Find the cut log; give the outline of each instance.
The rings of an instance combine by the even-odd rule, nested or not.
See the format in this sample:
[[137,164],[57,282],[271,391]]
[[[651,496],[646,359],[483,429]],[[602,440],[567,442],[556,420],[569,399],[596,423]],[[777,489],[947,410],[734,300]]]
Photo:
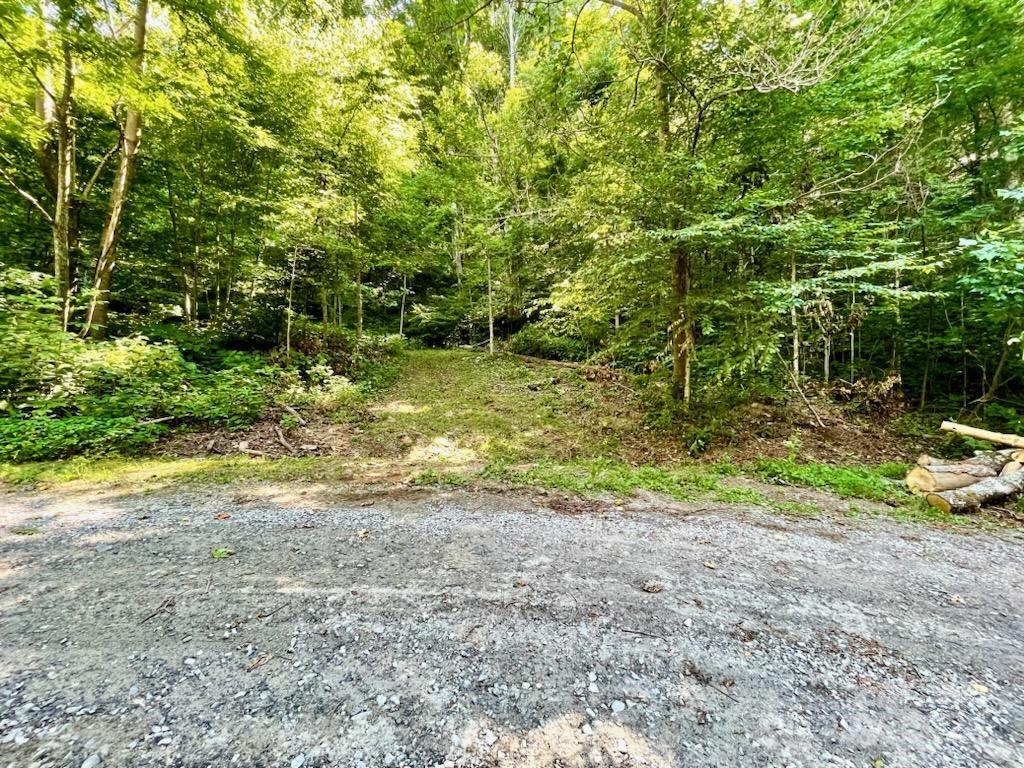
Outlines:
[[960,463],[936,464],[916,468],[934,474],[958,473],[971,475],[977,479],[996,476],[1006,464],[1014,462],[1007,459],[997,463],[985,464],[973,462],[969,460]]
[[999,472],[1000,476],[1004,476],[1024,469],[1024,464],[1019,460],[1014,460],[1007,463]]
[[930,505],[948,513],[962,513],[978,510],[986,503],[1011,496],[1024,490],[1024,471],[1018,471],[1003,476],[986,478],[966,487],[927,494],[925,498]]
[[1017,435],[998,433],[972,427],[949,421],[943,421],[940,430],[948,431],[981,440],[1003,445],[1012,446],[1024,450],[1024,437]]
[[912,492],[922,494],[951,490],[968,486],[983,478],[1006,474],[1020,470],[1024,464],[1024,451],[1011,448],[997,451],[985,451],[958,462],[943,461],[926,455],[919,457],[917,466],[910,471],[906,478],[906,484]]
[[957,471],[957,465],[946,466],[918,467],[911,470],[906,477],[906,484],[913,493],[924,494],[945,491],[969,486],[986,477],[995,477],[998,473],[990,468],[965,464],[959,466],[965,471]]

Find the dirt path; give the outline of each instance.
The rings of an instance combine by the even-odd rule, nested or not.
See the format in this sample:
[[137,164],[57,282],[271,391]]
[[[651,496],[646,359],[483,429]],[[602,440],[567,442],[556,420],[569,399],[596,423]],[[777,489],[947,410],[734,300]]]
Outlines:
[[[1019,539],[957,534],[885,522],[793,521],[738,507],[690,508],[647,500],[619,510],[528,494],[418,490],[344,495],[312,486],[263,486],[130,495],[0,494],[0,765],[5,766],[661,766],[1019,766],[1024,764],[1024,550]],[[214,548],[233,549],[232,557],[211,558]]]

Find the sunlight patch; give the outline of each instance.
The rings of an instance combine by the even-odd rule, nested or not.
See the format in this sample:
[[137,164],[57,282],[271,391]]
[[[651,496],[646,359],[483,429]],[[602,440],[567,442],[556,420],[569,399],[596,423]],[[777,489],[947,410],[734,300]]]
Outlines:
[[373,407],[372,410],[379,413],[402,414],[413,414],[424,413],[430,409],[426,406],[417,406],[402,400],[395,400]]
[[479,456],[477,452],[471,449],[460,447],[457,441],[444,436],[435,437],[429,444],[420,444],[413,447],[409,454],[408,459],[415,462],[420,461],[426,462],[437,461],[462,464],[469,463],[479,460]]

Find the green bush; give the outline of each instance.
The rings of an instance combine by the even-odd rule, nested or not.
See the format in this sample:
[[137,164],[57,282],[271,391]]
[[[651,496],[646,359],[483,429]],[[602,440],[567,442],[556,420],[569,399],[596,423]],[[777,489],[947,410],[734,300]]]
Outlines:
[[511,353],[556,360],[579,361],[586,359],[590,353],[583,340],[555,331],[542,322],[525,326],[508,341],[506,348]]
[[341,420],[357,417],[367,391],[390,384],[398,370],[394,358],[403,346],[400,337],[367,335],[358,340],[353,333],[299,318],[294,325],[295,352],[277,355],[277,368],[263,354],[219,348],[220,329],[166,325],[149,327],[158,340],[136,335],[105,341],[87,341],[59,329],[48,279],[35,273],[0,269],[0,461],[23,461],[116,451],[131,452],[153,442],[172,428],[206,427],[243,428],[258,420],[278,393],[281,402],[314,406]]
[[0,419],[0,461],[9,462],[36,461],[63,458],[76,454],[113,452],[132,453],[152,443],[168,430],[164,424],[140,424],[132,417],[67,416],[62,418],[53,418],[39,413],[27,418],[9,417]]

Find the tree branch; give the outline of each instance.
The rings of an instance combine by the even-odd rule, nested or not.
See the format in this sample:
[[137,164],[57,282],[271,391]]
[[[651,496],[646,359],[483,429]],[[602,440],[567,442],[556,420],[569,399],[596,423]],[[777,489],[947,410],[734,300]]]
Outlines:
[[608,5],[614,6],[633,15],[639,20],[644,20],[644,15],[642,10],[639,6],[635,6],[622,0],[599,0]]
[[18,50],[2,32],[0,32],[0,39],[12,52],[19,63],[28,70],[33,78],[44,92],[55,102],[58,101],[56,97],[47,85],[41,78],[22,52]]
[[49,223],[53,224],[53,219],[49,212],[42,206],[35,196],[18,186],[12,177],[4,170],[0,167],[0,174],[20,196],[32,205]]
[[88,199],[95,184],[103,168],[107,162],[121,147],[120,139],[104,156],[98,164],[82,192],[81,197],[84,201]]

